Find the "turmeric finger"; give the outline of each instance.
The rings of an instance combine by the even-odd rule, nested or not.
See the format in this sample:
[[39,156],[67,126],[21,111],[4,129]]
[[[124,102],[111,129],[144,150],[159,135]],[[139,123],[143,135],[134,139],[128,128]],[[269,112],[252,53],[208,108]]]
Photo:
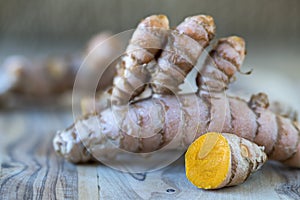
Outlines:
[[152,76],[152,86],[154,93],[163,94],[171,94],[178,91],[178,86],[183,83],[187,75],[192,69],[196,64],[197,61],[204,49],[204,48],[208,46],[210,41],[214,36],[215,32],[215,26],[213,18],[209,16],[205,15],[199,15],[186,18],[182,23],[177,26],[175,30],[172,30],[168,36],[168,40],[166,45],[161,55],[158,59],[156,68],[154,73]]
[[121,60],[117,68],[118,73],[114,80],[114,84],[112,92],[112,96],[111,100],[114,105],[122,105],[126,104],[137,96],[144,91],[145,87],[145,83],[149,82],[150,76],[147,68],[152,67],[156,62],[155,58],[160,51],[163,47],[165,42],[166,33],[169,28],[169,23],[167,17],[163,15],[153,15],[146,18],[140,22],[132,37],[124,55]]
[[236,71],[240,70],[240,66],[241,66],[245,57],[245,42],[242,38],[235,36],[219,39],[216,46],[210,51],[209,55],[206,59],[203,67],[197,77],[197,84],[199,88],[199,92],[203,93],[210,94],[214,92],[222,92],[227,89],[227,87]]

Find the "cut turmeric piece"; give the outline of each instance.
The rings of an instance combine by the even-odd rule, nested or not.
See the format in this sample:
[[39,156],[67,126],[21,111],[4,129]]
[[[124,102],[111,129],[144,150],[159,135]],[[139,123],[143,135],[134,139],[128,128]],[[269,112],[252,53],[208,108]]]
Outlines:
[[190,145],[186,153],[185,157],[186,175],[190,182],[199,188],[206,189],[215,189],[227,186],[237,185],[244,182],[250,175],[252,173],[256,171],[263,165],[267,158],[267,157],[262,148],[247,140],[232,134],[225,133],[219,134],[221,133],[210,132],[200,137]]

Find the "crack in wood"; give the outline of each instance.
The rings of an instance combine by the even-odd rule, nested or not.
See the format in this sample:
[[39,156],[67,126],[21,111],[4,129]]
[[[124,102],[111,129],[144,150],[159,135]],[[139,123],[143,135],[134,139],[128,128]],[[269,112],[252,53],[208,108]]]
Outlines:
[[135,179],[136,180],[140,181],[144,181],[146,178],[147,174],[145,173],[129,173],[131,177]]

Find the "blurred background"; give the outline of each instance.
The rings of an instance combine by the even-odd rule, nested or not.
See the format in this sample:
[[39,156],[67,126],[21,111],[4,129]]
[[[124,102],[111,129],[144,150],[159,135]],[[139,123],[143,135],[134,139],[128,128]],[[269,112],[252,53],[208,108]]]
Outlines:
[[141,19],[151,14],[167,14],[173,27],[188,16],[198,14],[207,14],[214,17],[217,28],[216,38],[234,34],[244,37],[247,42],[247,50],[248,54],[242,71],[254,70],[251,76],[240,75],[234,86],[236,91],[246,95],[259,91],[268,92],[272,99],[278,99],[298,107],[299,98],[300,52],[300,0],[275,0],[271,1],[263,0],[242,1],[234,0],[162,0],[89,0],[85,1],[75,0],[49,0],[45,1],[31,0],[24,1],[12,0],[0,0],[0,63],[9,55],[20,54],[27,56],[36,56],[48,54],[59,54],[80,51],[91,36],[103,30],[108,30],[117,33],[134,28]]

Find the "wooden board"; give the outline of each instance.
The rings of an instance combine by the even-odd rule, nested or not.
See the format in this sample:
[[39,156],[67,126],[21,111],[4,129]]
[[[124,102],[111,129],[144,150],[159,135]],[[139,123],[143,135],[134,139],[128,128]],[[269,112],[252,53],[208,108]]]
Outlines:
[[300,199],[300,170],[286,168],[280,165],[269,163],[264,166],[262,170],[255,174],[245,183],[239,186],[213,191],[206,191],[198,189],[188,182],[185,176],[184,164],[182,158],[178,160],[170,166],[158,171],[144,174],[132,174],[119,172],[99,164],[73,165],[56,156],[52,147],[52,139],[57,129],[62,129],[72,122],[72,116],[70,112],[50,109],[33,109],[25,111],[0,111],[0,160],[1,164],[0,173],[0,199],[6,200],[11,199],[215,199],[256,199]]

